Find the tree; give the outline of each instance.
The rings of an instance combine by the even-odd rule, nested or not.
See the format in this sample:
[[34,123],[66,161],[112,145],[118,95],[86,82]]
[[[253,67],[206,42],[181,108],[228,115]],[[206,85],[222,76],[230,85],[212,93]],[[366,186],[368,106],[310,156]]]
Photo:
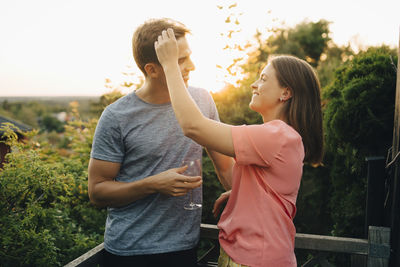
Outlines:
[[363,236],[365,212],[366,182],[366,168],[365,157],[370,156],[384,156],[391,145],[392,137],[394,100],[396,81],[396,71],[393,62],[397,62],[395,52],[384,46],[377,48],[370,48],[366,51],[360,53],[340,67],[335,73],[335,80],[324,92],[323,97],[326,104],[324,111],[324,125],[328,158],[326,163],[329,165],[332,188],[331,208],[335,235],[358,237]]
[[321,86],[321,88],[324,88],[330,84],[334,79],[334,74],[336,69],[342,64],[347,61],[352,59],[356,53],[351,49],[350,45],[344,46],[339,46],[332,42],[329,42],[327,47],[321,56],[319,63],[316,69]]
[[39,123],[41,129],[45,131],[50,132],[54,131],[58,133],[60,133],[64,131],[64,124],[60,121],[54,116],[47,114],[41,118],[41,119]]
[[[293,55],[305,60],[315,67],[318,65],[321,56],[327,47],[329,41],[331,40],[329,36],[329,22],[325,20],[321,20],[317,22],[312,22],[304,21],[298,24],[293,28],[281,28],[273,29],[273,34],[262,44],[261,49],[263,53],[260,53],[261,58],[268,58],[268,55],[275,54],[288,54]],[[265,52],[267,56],[263,55]]]

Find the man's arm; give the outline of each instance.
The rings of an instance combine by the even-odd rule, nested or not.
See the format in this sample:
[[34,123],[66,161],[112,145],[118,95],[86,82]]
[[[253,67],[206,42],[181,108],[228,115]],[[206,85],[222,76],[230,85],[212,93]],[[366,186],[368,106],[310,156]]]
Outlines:
[[222,154],[212,150],[206,149],[207,152],[212,161],[217,175],[220,182],[226,190],[230,190],[231,189],[232,181],[232,172],[234,163],[234,159],[231,157]]
[[181,174],[186,170],[187,166],[172,169],[165,171],[153,176],[150,176],[141,180],[132,182],[120,182],[114,180],[120,169],[121,164],[117,163],[99,160],[91,158],[89,163],[88,174],[88,191],[91,202],[96,205],[102,207],[121,207],[136,201],[154,193],[160,193],[171,196],[180,196],[184,195],[189,191],[201,185],[202,181],[201,177],[194,177],[186,176]]

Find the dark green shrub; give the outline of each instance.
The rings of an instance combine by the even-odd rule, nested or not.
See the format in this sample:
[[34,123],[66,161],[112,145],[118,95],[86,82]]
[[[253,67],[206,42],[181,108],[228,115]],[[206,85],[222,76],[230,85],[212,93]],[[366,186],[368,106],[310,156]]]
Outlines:
[[34,131],[30,133],[26,142],[18,142],[16,134],[7,126],[3,126],[7,137],[6,142],[13,151],[6,156],[7,161],[0,172],[0,254],[2,266],[62,266],[102,242],[105,218],[105,211],[97,209],[90,205],[87,192],[87,163],[90,149],[92,133],[95,125],[95,121],[87,123],[77,121],[67,127],[67,136],[70,141],[71,149],[62,153],[45,143],[37,143]]
[[334,82],[323,93],[326,104],[324,111],[324,124],[326,139],[327,161],[326,163],[330,170],[330,175],[332,186],[332,197],[330,203],[334,223],[333,234],[342,236],[361,237],[364,233],[364,229],[366,190],[366,165],[365,158],[369,156],[385,156],[391,145],[392,140],[394,105],[396,81],[396,69],[393,62],[398,62],[394,52],[384,46],[379,48],[371,48],[354,56],[353,60],[347,62],[336,71]]

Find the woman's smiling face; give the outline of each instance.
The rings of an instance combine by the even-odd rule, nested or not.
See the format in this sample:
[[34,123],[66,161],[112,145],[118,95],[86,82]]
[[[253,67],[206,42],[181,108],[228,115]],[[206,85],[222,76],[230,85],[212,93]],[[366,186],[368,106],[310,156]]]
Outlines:
[[263,116],[271,112],[275,112],[277,107],[281,104],[280,98],[281,98],[285,88],[281,87],[276,76],[276,72],[272,65],[273,64],[268,64],[263,70],[258,80],[254,82],[251,86],[253,94],[249,105],[251,109],[259,113]]

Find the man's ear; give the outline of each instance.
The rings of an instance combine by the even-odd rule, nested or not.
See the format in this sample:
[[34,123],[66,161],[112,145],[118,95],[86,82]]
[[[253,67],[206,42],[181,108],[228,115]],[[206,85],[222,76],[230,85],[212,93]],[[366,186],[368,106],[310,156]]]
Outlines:
[[147,63],[144,67],[144,69],[147,75],[148,76],[152,78],[159,78],[163,71],[161,66],[155,63]]

